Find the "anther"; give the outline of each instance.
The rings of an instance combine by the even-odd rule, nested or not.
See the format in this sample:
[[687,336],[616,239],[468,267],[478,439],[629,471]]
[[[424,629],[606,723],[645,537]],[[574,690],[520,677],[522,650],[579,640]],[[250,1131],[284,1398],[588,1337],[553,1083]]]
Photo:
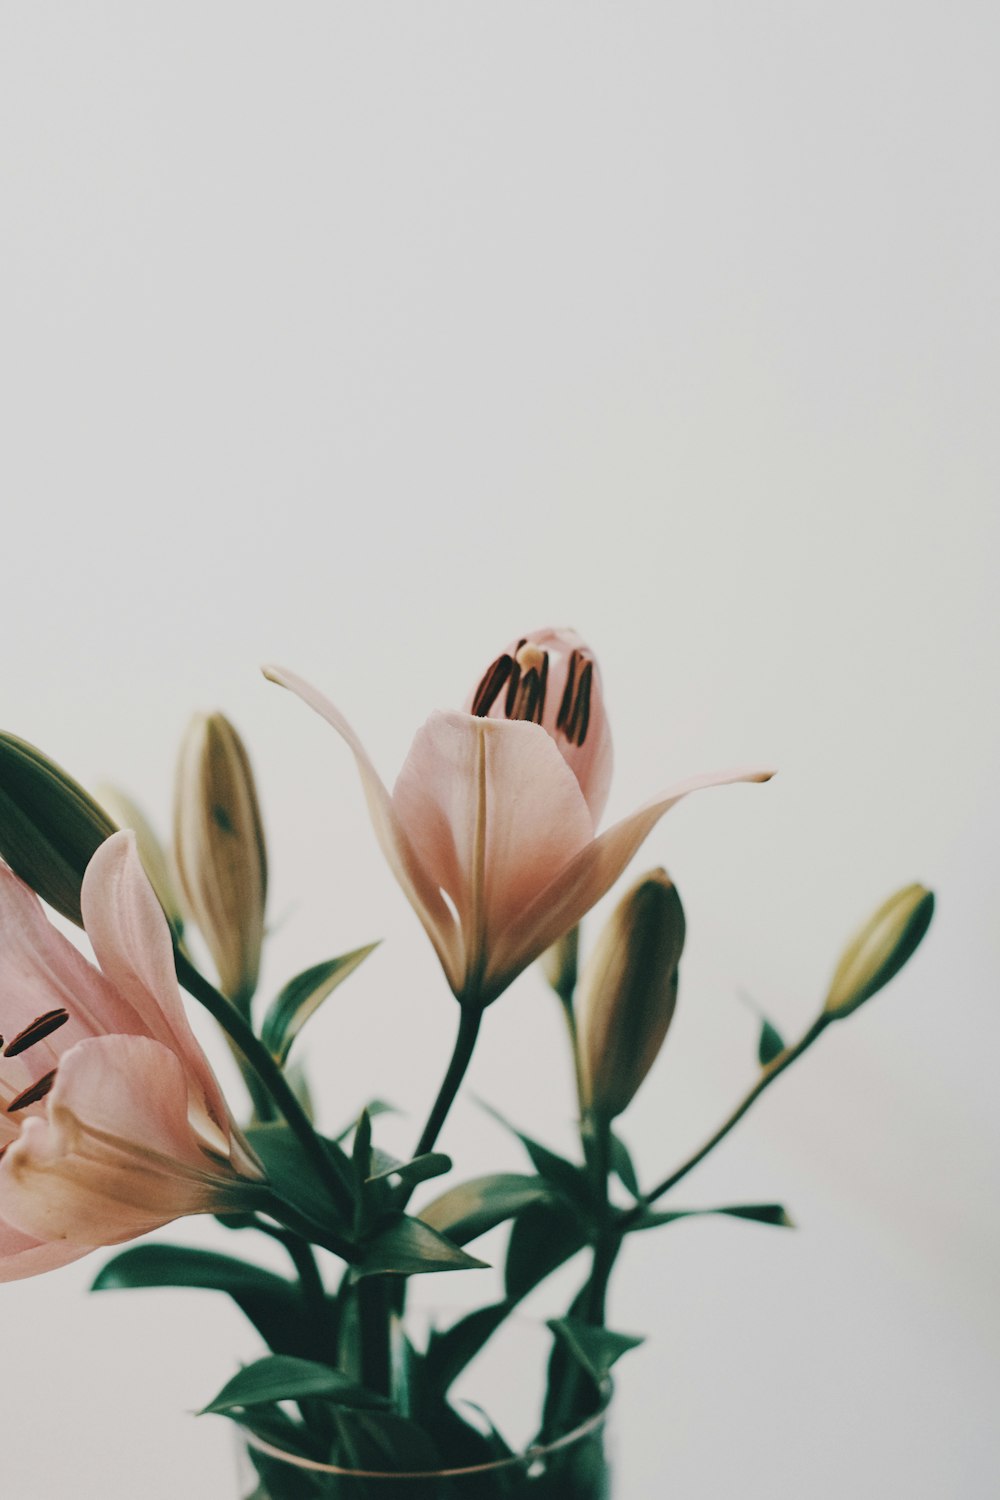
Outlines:
[[556,728],[561,730],[570,742],[582,746],[586,738],[589,725],[590,704],[593,676],[593,661],[575,649],[569,659],[567,677],[556,721]]
[[65,1024],[70,1018],[68,1011],[61,1007],[39,1016],[13,1038],[4,1050],[4,1056],[9,1057],[17,1056],[48,1036]]
[[7,1107],[6,1112],[9,1114],[25,1108],[41,1100],[50,1092],[56,1077],[57,1070],[53,1069],[15,1097]]
[[492,664],[480,682],[473,699],[472,712],[475,716],[486,717],[515,666],[513,659],[505,653]]

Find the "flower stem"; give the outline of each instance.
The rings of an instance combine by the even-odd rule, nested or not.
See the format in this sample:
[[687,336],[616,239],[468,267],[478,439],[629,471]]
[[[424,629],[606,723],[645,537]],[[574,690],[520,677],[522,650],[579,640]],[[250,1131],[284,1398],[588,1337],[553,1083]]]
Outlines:
[[763,1071],[760,1077],[729,1116],[697,1151],[649,1192],[644,1194],[635,1207],[619,1219],[619,1228],[624,1231],[640,1218],[645,1207],[649,1206],[679,1182],[711,1152],[723,1140],[770,1084],[812,1045],[828,1024],[829,1017],[821,1015],[806,1032],[798,1043],[779,1054]]
[[209,1011],[259,1080],[299,1142],[329,1191],[332,1200],[343,1210],[349,1209],[354,1201],[351,1188],[341,1175],[338,1165],[317,1134],[275,1060],[234,1006],[199,973],[182,953],[176,952],[175,961],[179,980],[194,998]]
[[419,1156],[432,1150],[449,1111],[455,1099],[470,1062],[481,1024],[483,1011],[479,1008],[461,1006],[458,1034],[448,1068],[414,1153]]

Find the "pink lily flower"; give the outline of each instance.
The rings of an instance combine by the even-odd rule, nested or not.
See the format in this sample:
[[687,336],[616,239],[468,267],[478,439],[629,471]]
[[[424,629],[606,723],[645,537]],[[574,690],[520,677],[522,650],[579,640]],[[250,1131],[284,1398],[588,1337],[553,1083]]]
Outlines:
[[117,1244],[187,1214],[246,1208],[264,1175],[229,1114],[222,1093],[186,1018],[177,984],[167,923],[139,862],[133,833],[120,831],[100,846],[87,867],[81,894],[83,921],[101,969],[96,968],[49,922],[36,895],[5,866],[0,865],[0,1023],[6,1036],[0,1049],[0,1281],[19,1279],[68,1263],[98,1246]]
[[[663,792],[599,835],[595,835],[595,810],[603,806],[612,755],[595,664],[590,671],[589,710],[577,710],[581,669],[594,659],[570,632],[538,632],[529,642],[539,655],[524,652],[526,637],[514,653],[520,671],[508,718],[490,716],[513,678],[511,666],[497,686],[498,664],[494,662],[471,699],[475,713],[434,712],[417,734],[391,794],[384,785],[357,735],[332,703],[297,675],[278,667],[265,667],[265,675],[298,695],[334,727],[354,753],[377,838],[393,872],[429,935],[453,992],[464,1006],[485,1007],[607,892],[658,820],[683,797],[701,788],[738,781],[767,781],[772,771],[751,769],[694,777]],[[542,660],[550,643],[566,658],[551,668]],[[553,714],[548,698],[551,683],[562,688]],[[577,687],[567,690],[574,652]],[[597,748],[585,754],[590,733]]]

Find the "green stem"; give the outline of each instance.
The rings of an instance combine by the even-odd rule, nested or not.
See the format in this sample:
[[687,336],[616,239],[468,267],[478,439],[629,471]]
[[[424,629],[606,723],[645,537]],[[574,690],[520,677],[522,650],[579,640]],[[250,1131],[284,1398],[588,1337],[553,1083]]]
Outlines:
[[181,953],[175,955],[178,978],[187,990],[216,1020],[271,1098],[329,1191],[331,1198],[342,1211],[353,1206],[353,1193],[349,1184],[342,1176],[337,1164],[315,1131],[277,1063],[233,1005],[205,979]]
[[763,1071],[760,1077],[729,1116],[699,1149],[652,1190],[644,1194],[635,1207],[619,1219],[619,1229],[625,1231],[641,1216],[644,1208],[650,1205],[676,1185],[722,1141],[774,1080],[807,1050],[823,1031],[830,1018],[822,1014],[794,1046],[779,1054]]
[[416,1148],[414,1155],[419,1156],[432,1150],[449,1111],[454,1101],[469,1065],[482,1021],[483,1009],[461,1006],[458,1034],[448,1068]]

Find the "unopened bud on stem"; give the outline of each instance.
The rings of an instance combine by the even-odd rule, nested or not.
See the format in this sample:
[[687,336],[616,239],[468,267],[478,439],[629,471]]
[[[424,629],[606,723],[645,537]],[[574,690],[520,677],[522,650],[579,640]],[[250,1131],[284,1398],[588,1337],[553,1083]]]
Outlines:
[[678,987],[678,968],[685,937],[685,918],[678,893],[664,870],[658,868],[640,879],[623,898],[606,925],[591,956],[584,967],[580,983],[580,1055],[584,1105],[600,1117],[610,1119],[620,1114],[633,1098],[660,1050],[674,1013]]
[[175,858],[183,897],[190,916],[203,934],[218,972],[221,990],[230,998],[247,1005],[257,982],[263,934],[267,876],[266,849],[253,776],[247,753],[236,730],[222,714],[195,715],[182,744],[177,771],[175,811]]
[[848,1015],[887,984],[912,956],[927,931],[933,914],[935,901],[933,893],[919,884],[912,884],[896,892],[873,915],[844,950],[833,977],[822,1014],[831,1019],[840,1019]]

